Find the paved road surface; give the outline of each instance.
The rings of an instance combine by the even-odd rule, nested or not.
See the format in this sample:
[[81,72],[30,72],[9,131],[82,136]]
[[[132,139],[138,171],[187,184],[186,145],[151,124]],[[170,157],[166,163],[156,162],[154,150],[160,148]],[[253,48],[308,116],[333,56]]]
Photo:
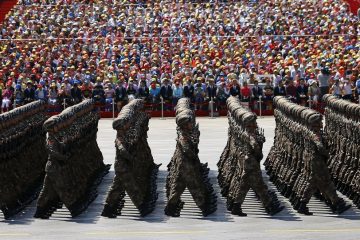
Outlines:
[[[0,213],[0,239],[118,239],[137,239],[141,240],[160,239],[168,240],[187,239],[204,239],[208,240],[231,239],[324,239],[360,239],[360,211],[352,208],[340,216],[332,214],[327,206],[316,200],[311,200],[310,210],[314,212],[314,216],[302,216],[293,211],[288,201],[278,194],[279,198],[286,206],[285,210],[275,217],[268,216],[252,192],[249,193],[245,201],[243,209],[249,216],[245,218],[233,216],[226,211],[223,198],[219,198],[218,211],[209,217],[203,218],[188,193],[184,193],[185,207],[180,218],[169,218],[162,213],[165,205],[164,185],[166,174],[166,166],[174,152],[176,135],[174,119],[152,119],[150,123],[149,142],[156,163],[162,163],[158,181],[159,198],[155,212],[141,219],[128,197],[122,215],[116,219],[108,219],[100,216],[105,198],[114,174],[112,170],[105,178],[99,189],[99,196],[90,206],[87,212],[72,220],[65,208],[55,213],[50,220],[40,220],[31,218],[35,210],[35,202],[26,211],[9,221],[4,221]],[[200,138],[199,155],[202,162],[208,162],[211,169],[210,176],[217,192],[219,193],[219,188],[216,182],[217,169],[216,164],[226,143],[227,131],[227,118],[212,119],[206,118],[198,118],[201,134]],[[100,120],[98,141],[106,163],[113,163],[115,156],[114,143],[115,133],[111,126],[112,120]],[[266,156],[272,144],[274,133],[274,118],[269,117],[258,120],[260,126],[264,128],[267,141],[264,146],[264,156]],[[272,184],[267,181],[270,188],[274,188]]]

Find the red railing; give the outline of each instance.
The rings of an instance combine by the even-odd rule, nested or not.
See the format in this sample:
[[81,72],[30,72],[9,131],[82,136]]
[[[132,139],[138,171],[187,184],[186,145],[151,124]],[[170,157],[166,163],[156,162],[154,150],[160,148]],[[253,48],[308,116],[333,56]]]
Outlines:
[[4,21],[5,18],[8,13],[13,7],[15,4],[16,6],[17,0],[0,0],[0,23]]
[[[175,117],[174,105],[170,103],[163,103],[145,103],[145,111],[149,113],[151,117]],[[195,110],[196,116],[226,116],[227,114],[226,104],[214,104],[213,109],[211,112],[210,102],[205,102],[197,104],[198,109]],[[96,103],[95,107],[99,111],[102,118],[108,118],[117,117],[118,113],[116,105],[110,104]],[[270,109],[263,103],[261,109],[258,104],[259,103],[254,102],[242,102],[243,106],[248,106],[254,112],[258,115],[267,116],[273,115],[272,102]],[[64,105],[56,104],[58,105],[48,105],[48,109],[49,115],[56,115],[64,109]]]
[[358,10],[360,7],[360,0],[344,0],[349,6],[349,8],[350,12],[351,12],[356,15],[357,15]]
[[[174,105],[170,103],[163,103],[145,103],[145,111],[149,113],[151,117],[175,117]],[[218,103],[213,105],[213,112],[210,106],[211,102],[205,102],[196,105],[200,108],[195,110],[196,116],[226,116],[227,114],[226,104],[222,104]],[[261,106],[259,101],[252,101],[250,102],[241,102],[243,106],[248,107],[255,113],[259,116],[273,116],[273,110],[272,101],[261,101]],[[102,118],[110,118],[117,117],[118,113],[116,105],[111,103],[110,104],[96,103],[95,107],[99,112]],[[50,116],[57,115],[67,107],[71,105],[65,102],[62,104],[48,104],[48,113]],[[322,102],[315,104],[310,104],[311,108],[318,111],[323,114],[325,109],[325,104]],[[10,109],[12,109],[13,104]]]

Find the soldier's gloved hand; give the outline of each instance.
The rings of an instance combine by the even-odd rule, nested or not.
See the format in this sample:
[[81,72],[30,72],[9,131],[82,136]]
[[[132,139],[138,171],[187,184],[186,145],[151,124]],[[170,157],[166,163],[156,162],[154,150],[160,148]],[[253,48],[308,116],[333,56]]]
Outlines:
[[250,145],[254,150],[256,148],[257,144],[256,140],[254,139],[256,138],[251,137],[250,140]]

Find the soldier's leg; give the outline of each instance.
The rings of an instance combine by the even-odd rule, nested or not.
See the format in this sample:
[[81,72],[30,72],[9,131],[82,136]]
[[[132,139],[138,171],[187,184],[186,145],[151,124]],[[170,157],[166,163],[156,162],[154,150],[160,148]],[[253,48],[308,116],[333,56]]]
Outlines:
[[314,186],[313,180],[312,179],[308,179],[308,181],[299,187],[298,191],[300,192],[299,195],[300,199],[298,207],[298,212],[307,215],[312,215],[307,206],[307,205],[314,193],[315,193],[316,189]]
[[252,171],[248,176],[248,181],[250,186],[259,197],[264,206],[265,207],[266,207],[270,206],[271,202],[271,199],[268,193],[268,189],[267,185],[263,182],[261,171]]
[[284,207],[279,205],[279,203],[275,194],[276,193],[270,193],[267,186],[263,180],[262,175],[260,169],[259,171],[253,172],[249,179],[249,182],[251,187],[259,197],[261,202],[262,202],[266,210],[269,214],[273,215],[281,211]]
[[315,180],[315,184],[316,186],[324,196],[326,200],[330,202],[330,206],[333,212],[338,213],[340,214],[350,208],[350,205],[346,205],[345,201],[337,195],[336,191],[336,187],[330,179],[329,175],[325,174],[320,177],[322,178],[316,178]]
[[247,216],[247,214],[242,212],[242,208],[241,207],[249,190],[250,190],[250,185],[248,180],[248,176],[244,174],[244,175],[241,176],[240,183],[238,184],[238,188],[234,189],[235,192],[233,193],[234,197],[232,205],[231,213],[235,215],[243,216]]
[[125,190],[134,204],[138,209],[144,203],[145,197],[145,192],[142,191],[142,189],[133,173],[123,171],[116,174],[120,176],[122,185]]
[[47,176],[46,175],[44,182],[43,187],[40,193],[37,203],[37,208],[36,212],[34,216],[36,218],[48,218],[50,213],[52,213],[50,208],[54,207],[59,204],[60,200],[58,195],[49,177]]
[[67,208],[71,211],[72,211],[75,206],[74,204],[76,204],[79,199],[79,197],[83,191],[83,187],[78,185],[79,181],[78,177],[74,177],[76,176],[70,166],[64,165],[66,166],[59,167],[57,172],[49,176],[50,179],[54,188],[62,201]]
[[[259,197],[261,202],[262,202],[264,207],[269,207],[271,203],[271,199],[268,193],[268,189],[267,186],[262,179],[263,178],[258,178],[262,175],[258,176],[252,176],[249,178],[250,186]],[[258,175],[257,173],[256,175]]]
[[196,204],[201,210],[204,216],[206,216],[216,211],[216,197],[213,193],[213,189],[211,184],[206,181],[209,181],[209,179],[204,179],[204,178],[201,171],[198,172],[191,175],[195,176],[192,178],[188,178],[186,182],[186,184]]
[[241,183],[241,171],[237,168],[234,172],[232,179],[229,179],[227,183],[226,182],[227,194],[222,196],[226,197],[227,203],[226,201],[227,209],[228,211],[232,211],[233,206],[235,199],[237,195],[237,190],[238,190]]
[[105,204],[103,211],[101,215],[107,217],[114,218],[118,215],[121,215],[121,210],[123,206],[123,201],[122,201],[125,196],[125,189],[120,178],[117,174],[115,174],[112,185],[108,193],[108,195],[106,199]]
[[170,187],[168,200],[167,204],[165,208],[165,214],[169,216],[173,216],[176,217],[180,215],[180,211],[182,207],[181,196],[181,195],[184,191],[186,187],[186,183],[185,182],[182,178],[178,177],[175,181],[173,181]]
[[201,208],[206,204],[206,200],[207,190],[205,185],[201,176],[199,176],[199,173],[195,173],[191,175],[195,177],[193,177],[190,179],[186,179],[186,184],[196,204],[199,208]]
[[339,199],[336,192],[336,188],[332,181],[331,180],[330,175],[326,172],[322,172],[318,174],[322,176],[315,176],[314,178],[314,182],[316,186],[325,197],[325,198],[329,200],[333,203],[336,203]]

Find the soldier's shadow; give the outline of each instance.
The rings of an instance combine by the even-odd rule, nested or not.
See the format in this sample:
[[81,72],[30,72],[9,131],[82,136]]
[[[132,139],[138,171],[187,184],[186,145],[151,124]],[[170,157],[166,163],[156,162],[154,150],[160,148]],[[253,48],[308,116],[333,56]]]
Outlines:
[[308,205],[311,212],[312,211],[314,215],[315,216],[328,217],[340,219],[353,220],[360,220],[360,210],[356,208],[355,204],[351,204],[351,200],[350,200],[345,196],[339,193],[339,194],[347,203],[352,205],[352,207],[346,211],[341,214],[337,214],[333,213],[329,207],[322,201],[319,200],[314,197],[311,199]]
[[2,218],[4,217],[0,211],[0,224],[17,225],[30,225],[34,220],[33,216],[35,212],[35,207],[36,201],[35,201],[29,206],[28,206],[23,210],[19,213],[13,216],[9,219]]
[[[346,219],[351,220],[360,220],[360,210],[356,209],[354,205],[348,210],[342,214],[336,214],[332,213],[330,207],[325,204],[326,203],[314,197],[312,197],[308,205],[310,212],[312,212],[315,217],[329,217]],[[301,221],[301,217],[304,217],[304,215],[298,214],[293,210],[291,205],[288,199],[281,195],[273,184],[269,179],[268,175],[267,175],[265,170],[262,170],[262,175],[270,190],[274,191],[277,195],[279,200],[285,207],[283,211],[276,215],[271,217],[271,219],[275,219],[289,221]],[[349,205],[351,202],[347,197],[339,193],[340,197],[344,198]]]
[[164,214],[165,203],[166,195],[165,185],[167,173],[167,171],[163,170],[159,170],[156,183],[157,187],[158,199],[157,199],[154,211],[144,217],[140,216],[139,212],[133,204],[128,196],[125,197],[125,205],[123,209],[122,214],[119,218],[126,219],[131,219],[137,221],[145,222],[149,222],[150,223],[155,222],[159,223],[167,221],[169,217]]
[[278,220],[285,221],[301,221],[301,219],[289,211],[286,205],[281,204],[285,206],[284,210],[274,216],[271,216],[267,214],[259,199],[258,199],[255,194],[251,189],[247,194],[245,200],[242,207],[244,213],[247,213],[247,217],[240,217],[232,214],[227,210],[226,205],[226,198],[221,196],[221,190],[219,186],[217,181],[217,177],[218,171],[211,170],[209,174],[212,183],[215,191],[218,197],[218,209],[216,213],[206,218],[212,221],[222,221],[233,222],[239,219],[254,218],[265,218]]
[[255,191],[250,190],[247,195],[243,204],[243,212],[247,213],[248,217],[251,218],[262,218],[274,220],[285,221],[302,221],[301,218],[292,212],[292,207],[285,202],[287,201],[283,201],[282,196],[277,195],[280,202],[283,207],[284,205],[284,209],[280,212],[275,215],[272,216],[267,213],[261,202],[256,196],[254,192]]
[[176,219],[195,219],[205,221],[228,222],[232,221],[232,219],[226,211],[224,200],[220,197],[219,192],[219,188],[217,184],[216,171],[210,171],[209,175],[211,183],[213,184],[214,190],[217,195],[218,207],[217,211],[207,217],[203,217],[200,210],[196,205],[189,191],[186,189],[182,195],[181,198],[185,203],[184,207],[180,213],[180,217],[176,218],[165,215],[164,211],[166,204],[167,200],[166,195],[166,186],[165,188],[166,181],[167,171],[163,170],[160,170],[158,175],[157,184],[157,190],[159,195],[156,204],[154,211],[148,215],[144,217],[140,217],[138,212],[131,202],[131,200],[127,197],[124,199],[126,200],[124,210],[123,208],[122,215],[118,218],[125,219],[131,219],[136,221],[153,222],[167,222]]
[[82,224],[93,224],[98,222],[101,216],[101,213],[103,209],[105,200],[108,190],[111,186],[114,175],[114,171],[110,171],[107,175],[105,175],[97,189],[98,194],[95,200],[89,205],[87,209],[78,216],[73,218],[71,217],[70,213],[63,204],[63,208],[56,211],[50,216],[49,220],[55,221],[72,222]]
[[356,207],[353,205],[352,204],[352,208],[351,208],[345,212],[339,215],[336,215],[330,217],[345,219],[348,220],[360,220],[360,213],[359,209],[357,209],[355,210]]
[[[202,214],[200,210],[195,203],[191,194],[187,188],[182,194],[181,198],[185,203],[183,208],[178,219],[195,219],[201,221],[226,222],[232,222],[233,220],[231,216],[226,213],[226,205],[224,200],[221,196],[219,187],[217,183],[217,171],[210,170],[209,175],[210,181],[212,184],[215,192],[217,196],[217,210],[213,213],[205,217]],[[164,179],[160,180],[158,189],[162,189],[161,194],[160,192],[157,210],[162,212],[155,215],[162,216],[162,221],[169,221],[172,219],[176,219],[178,218],[169,217],[164,214],[164,210],[167,202],[166,195],[165,180],[167,173],[166,171],[162,171],[159,177]]]

